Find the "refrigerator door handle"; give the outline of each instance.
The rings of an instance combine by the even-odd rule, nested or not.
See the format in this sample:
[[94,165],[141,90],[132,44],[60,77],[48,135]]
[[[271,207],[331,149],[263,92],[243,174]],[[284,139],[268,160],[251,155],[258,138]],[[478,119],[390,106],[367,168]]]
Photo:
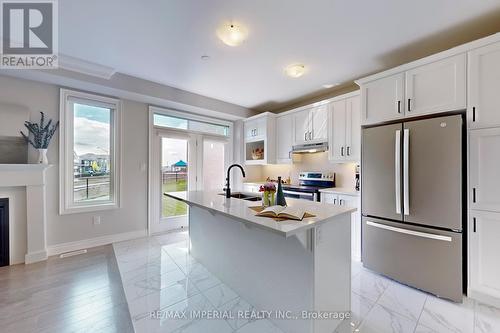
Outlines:
[[404,215],[410,215],[409,192],[409,151],[410,129],[404,129],[403,140],[403,178],[404,196],[403,195],[404,208],[403,206]]
[[400,157],[401,151],[401,131],[397,130],[395,134],[395,189],[396,211],[397,214],[401,214],[401,155]]
[[444,241],[451,242],[452,242],[452,237],[448,236],[434,234],[411,230],[400,228],[394,227],[387,225],[382,224],[369,221],[366,221],[367,225],[374,227],[391,231],[409,235],[425,238]]

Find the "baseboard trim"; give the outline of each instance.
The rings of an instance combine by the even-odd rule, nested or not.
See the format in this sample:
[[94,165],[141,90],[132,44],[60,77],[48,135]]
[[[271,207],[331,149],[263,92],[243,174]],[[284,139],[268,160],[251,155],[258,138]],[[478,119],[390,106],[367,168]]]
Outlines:
[[42,261],[47,260],[48,256],[48,255],[47,251],[43,250],[40,251],[28,253],[25,256],[25,264],[30,264]]
[[94,238],[71,242],[64,243],[53,245],[48,247],[48,256],[58,255],[67,252],[73,251],[111,244],[117,242],[129,240],[143,237],[147,236],[147,231],[146,229],[140,230],[129,232],[98,237]]
[[475,300],[485,304],[499,308],[500,308],[500,298],[495,297],[476,290],[472,290],[469,288],[467,296]]

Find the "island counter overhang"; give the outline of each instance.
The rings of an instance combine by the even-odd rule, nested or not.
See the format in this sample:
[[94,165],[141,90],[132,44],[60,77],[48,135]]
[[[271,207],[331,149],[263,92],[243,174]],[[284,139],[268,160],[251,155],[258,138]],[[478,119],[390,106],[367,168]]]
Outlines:
[[350,310],[351,256],[350,242],[351,238],[351,214],[355,209],[301,200],[287,199],[288,205],[302,207],[316,216],[299,221],[277,222],[270,218],[258,217],[249,207],[260,203],[231,198],[226,198],[215,192],[197,191],[167,193],[165,195],[184,202],[190,206],[189,215],[190,252],[192,256],[258,310],[270,311],[276,314],[278,310],[296,315],[298,319],[269,318],[286,333],[332,333],[342,320],[336,318],[317,320],[301,317],[302,314],[335,313],[343,314]]

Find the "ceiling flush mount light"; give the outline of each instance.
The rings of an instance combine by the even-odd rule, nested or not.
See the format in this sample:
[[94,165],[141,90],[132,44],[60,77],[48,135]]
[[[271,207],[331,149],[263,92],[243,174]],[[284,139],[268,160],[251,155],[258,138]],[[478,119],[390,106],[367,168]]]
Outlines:
[[293,78],[298,78],[305,74],[305,66],[302,64],[293,64],[286,67],[285,70],[286,75]]
[[228,22],[230,23],[225,23],[220,26],[217,30],[217,35],[220,40],[227,45],[232,46],[237,46],[241,44],[248,36],[248,32],[246,28],[240,24],[235,22]]

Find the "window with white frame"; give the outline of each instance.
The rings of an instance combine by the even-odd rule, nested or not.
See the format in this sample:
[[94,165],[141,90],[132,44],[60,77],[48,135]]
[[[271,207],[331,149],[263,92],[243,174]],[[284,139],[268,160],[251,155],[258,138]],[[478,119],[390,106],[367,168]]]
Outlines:
[[117,99],[65,89],[61,89],[60,118],[61,131],[60,146],[60,213],[65,214],[116,208],[119,207],[120,191],[120,135],[121,103]]

